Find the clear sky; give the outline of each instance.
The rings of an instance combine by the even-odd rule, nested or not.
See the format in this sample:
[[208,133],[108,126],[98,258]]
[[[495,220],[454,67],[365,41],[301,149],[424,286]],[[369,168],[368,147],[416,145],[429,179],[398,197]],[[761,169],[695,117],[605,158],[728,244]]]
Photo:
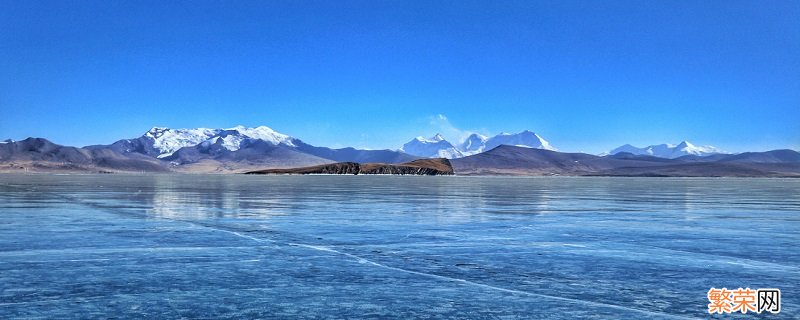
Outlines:
[[295,1],[143,1],[36,1],[0,0],[0,139],[39,136],[67,145],[103,144],[140,135],[153,126],[198,127],[268,126],[316,145],[340,147],[396,148],[417,135],[431,136],[439,130],[452,141],[465,132],[492,134],[528,129],[537,132],[560,150],[599,153],[628,142],[637,146],[685,140],[733,151],[800,148],[800,1],[642,1],[463,1]]

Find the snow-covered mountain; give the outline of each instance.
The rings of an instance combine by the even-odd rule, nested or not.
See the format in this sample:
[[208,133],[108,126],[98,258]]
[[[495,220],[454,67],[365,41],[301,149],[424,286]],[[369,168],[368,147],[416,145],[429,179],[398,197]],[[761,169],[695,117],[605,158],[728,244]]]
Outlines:
[[226,149],[232,151],[240,150],[241,145],[249,140],[261,140],[275,145],[282,144],[289,146],[294,146],[292,137],[277,132],[266,126],[261,126],[253,128],[249,128],[242,126],[226,129],[210,129],[206,128],[186,129],[172,129],[168,128],[154,127],[144,134],[143,138],[150,141],[151,146],[158,154],[155,156],[159,158],[167,157],[183,147],[190,147],[200,145],[220,144]]
[[636,155],[647,155],[664,158],[672,159],[687,155],[706,156],[716,154],[727,154],[727,152],[722,151],[712,146],[696,146],[687,141],[684,141],[676,145],[672,144],[667,144],[651,145],[646,147],[640,148],[627,144],[614,149],[606,154],[613,155],[623,152],[630,153]]
[[[196,161],[204,157],[231,157],[227,153],[243,150],[257,147],[266,150],[264,144],[274,146],[287,148],[313,156],[336,161],[386,162],[395,163],[412,160],[416,157],[439,158],[453,159],[488,151],[500,145],[555,150],[548,142],[533,132],[526,130],[516,134],[502,133],[490,138],[479,134],[472,134],[457,147],[438,134],[430,138],[418,137],[403,145],[399,151],[385,150],[359,150],[351,148],[333,149],[309,145],[300,140],[273,130],[265,126],[250,128],[241,126],[224,129],[197,128],[193,129],[175,129],[159,127],[152,128],[139,138],[120,140],[109,146],[112,150],[125,154],[138,153],[165,160],[170,160],[177,157],[185,160]],[[192,149],[175,156],[183,147]]]
[[452,159],[459,158],[484,152],[501,145],[507,145],[521,147],[542,149],[554,151],[557,150],[545,140],[536,134],[527,130],[514,134],[502,133],[490,138],[476,133],[472,134],[457,147],[438,134],[433,137],[429,138],[418,137],[405,144],[400,150],[406,153],[422,157],[431,157],[429,158],[441,157]]
[[537,134],[528,130],[523,131],[515,134],[505,133],[501,133],[491,138],[486,141],[483,150],[487,151],[497,147],[497,146],[504,145],[532,148],[556,151],[557,149],[551,146],[549,142],[542,138]]
[[459,147],[460,151],[465,155],[470,155],[479,153],[484,151],[485,144],[488,139],[488,137],[475,133],[474,133],[467,137],[467,138]]
[[226,129],[210,129],[206,128],[186,129],[175,129],[154,127],[138,138],[120,140],[108,145],[87,146],[91,149],[108,149],[125,155],[138,154],[167,161],[175,165],[180,165],[208,160],[223,162],[228,164],[241,162],[278,167],[309,165],[332,162],[364,162],[401,163],[414,160],[418,157],[394,150],[362,150],[351,148],[334,149],[310,145],[299,139],[277,132],[266,126],[252,128],[238,126]]
[[445,158],[450,159],[459,158],[463,156],[462,152],[458,150],[455,146],[446,140],[438,132],[436,135],[430,138],[419,137],[415,138],[403,145],[400,151],[416,156],[432,158]]

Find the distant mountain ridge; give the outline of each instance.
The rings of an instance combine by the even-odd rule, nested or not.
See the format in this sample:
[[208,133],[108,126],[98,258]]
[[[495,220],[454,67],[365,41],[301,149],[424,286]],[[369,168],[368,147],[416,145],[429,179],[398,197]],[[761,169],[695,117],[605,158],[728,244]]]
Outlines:
[[38,171],[45,172],[244,172],[272,169],[287,169],[343,163],[374,164],[368,167],[382,168],[376,172],[401,173],[414,171],[408,168],[398,171],[396,166],[384,166],[411,162],[429,158],[450,158],[455,174],[576,175],[669,176],[746,176],[789,177],[800,176],[800,152],[789,150],[728,154],[709,146],[697,147],[686,141],[676,145],[656,145],[640,148],[627,145],[616,149],[606,156],[559,152],[547,141],[531,131],[526,130],[516,134],[502,133],[490,138],[474,133],[457,146],[438,134],[428,139],[419,137],[406,144],[399,150],[363,150],[352,148],[335,149],[307,144],[301,140],[263,126],[252,128],[238,126],[226,129],[174,129],[155,127],[136,138],[119,140],[109,145],[97,145],[80,148],[59,145],[42,138],[29,138],[21,141],[7,140],[0,142],[0,172]]
[[176,170],[211,172],[244,171],[267,167],[272,168],[282,168],[319,165],[328,163],[349,161],[366,162],[401,163],[420,158],[397,151],[389,150],[362,150],[351,148],[334,149],[310,145],[299,139],[277,132],[266,126],[252,128],[237,126],[232,128],[222,129],[197,128],[193,129],[173,129],[161,127],[154,127],[138,138],[120,140],[108,145],[97,145],[85,147],[91,149],[110,149],[122,154],[140,154],[166,161]]
[[521,147],[542,149],[547,150],[556,150],[550,143],[532,131],[526,130],[515,134],[507,133],[501,133],[490,138],[476,133],[470,135],[462,143],[457,146],[451,143],[438,133],[430,138],[418,137],[403,145],[400,150],[409,154],[418,156],[431,158],[438,157],[450,159],[454,159],[476,154],[493,149],[501,145],[509,145]]
[[676,158],[689,155],[700,156],[707,156],[717,154],[727,154],[727,152],[722,151],[712,146],[696,146],[687,141],[683,141],[677,145],[669,144],[650,145],[646,147],[640,148],[628,144],[615,148],[606,154],[613,155],[624,152],[636,155],[648,155],[663,158],[673,159]]
[[154,172],[165,172],[170,170],[160,161],[144,155],[124,155],[109,149],[95,149],[79,148],[59,145],[42,138],[28,138],[20,141],[7,141],[0,144],[0,171],[40,171],[44,172],[77,171],[88,171],[103,172],[107,171]]
[[455,173],[462,175],[566,175],[589,176],[639,176],[662,177],[800,177],[800,153],[792,150],[776,150],[764,152],[755,152],[732,155],[721,155],[712,160],[704,161],[681,157],[673,159],[627,153],[619,153],[614,155],[600,156],[578,153],[565,153],[547,150],[503,145],[486,152],[462,158],[451,160]]

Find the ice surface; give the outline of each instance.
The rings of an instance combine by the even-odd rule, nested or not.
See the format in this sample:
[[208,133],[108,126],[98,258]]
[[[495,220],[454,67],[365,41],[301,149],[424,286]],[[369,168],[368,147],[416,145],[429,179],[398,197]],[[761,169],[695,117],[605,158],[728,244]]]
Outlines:
[[542,178],[345,176],[115,175],[0,175],[0,318],[311,318],[601,318],[707,318],[705,292],[711,287],[781,288],[784,298],[780,318],[791,318],[800,312],[794,293],[800,292],[800,253],[795,249],[800,240],[800,181],[787,179]]

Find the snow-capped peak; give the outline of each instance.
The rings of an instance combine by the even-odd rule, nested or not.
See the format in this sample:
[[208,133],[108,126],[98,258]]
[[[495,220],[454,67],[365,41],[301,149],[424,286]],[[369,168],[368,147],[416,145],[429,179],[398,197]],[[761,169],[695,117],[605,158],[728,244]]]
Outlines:
[[485,143],[488,139],[488,137],[473,132],[470,136],[468,136],[460,146],[460,150],[466,155],[469,155],[482,152],[484,147],[485,147]]
[[418,137],[403,145],[403,146],[400,150],[406,153],[417,156],[433,158],[446,158],[450,159],[462,157],[463,155],[458,149],[449,142],[441,135],[437,133],[437,134],[430,138]]
[[682,153],[686,154],[702,156],[706,155],[715,154],[728,153],[711,146],[696,146],[692,144],[687,141],[683,141],[675,147],[676,151],[680,151]]
[[443,157],[451,159],[475,154],[490,150],[500,145],[507,145],[530,148],[535,148],[549,150],[556,150],[548,142],[532,131],[526,130],[515,134],[503,132],[491,138],[475,133],[470,134],[457,148],[438,134],[430,138],[418,137],[405,144],[400,150],[413,155],[428,157]]
[[[272,143],[277,145],[282,143],[291,146],[295,146],[292,142],[293,138],[287,135],[279,133],[270,128],[266,126],[260,126],[253,128],[249,128],[242,126],[238,126],[228,129],[224,129],[227,131],[234,131],[238,133],[242,136],[246,138],[256,139],[261,140]],[[236,148],[238,149],[238,145]]]
[[505,133],[501,133],[487,140],[483,150],[487,151],[501,145],[508,145],[521,147],[534,148],[555,151],[556,149],[550,145],[550,143],[534,132],[527,130],[515,134]]
[[180,148],[197,145],[213,137],[217,132],[216,130],[204,128],[188,129],[172,129],[164,127],[154,127],[143,135],[152,140],[152,147],[160,152],[158,158],[169,156]]
[[158,158],[168,157],[181,148],[194,146],[204,143],[221,143],[223,147],[229,150],[234,151],[239,149],[243,141],[250,139],[261,140],[277,145],[282,144],[294,146],[292,142],[293,138],[287,135],[279,133],[266,126],[262,126],[251,128],[241,126],[237,126],[232,128],[224,129],[194,128],[196,129],[172,129],[164,127],[154,127],[145,133],[144,137],[151,139],[153,148],[159,151]]
[[416,137],[415,140],[416,140],[423,143],[436,143],[442,141],[446,140],[445,139],[441,134],[437,133],[433,137],[429,138],[424,138],[426,137],[420,136]]

